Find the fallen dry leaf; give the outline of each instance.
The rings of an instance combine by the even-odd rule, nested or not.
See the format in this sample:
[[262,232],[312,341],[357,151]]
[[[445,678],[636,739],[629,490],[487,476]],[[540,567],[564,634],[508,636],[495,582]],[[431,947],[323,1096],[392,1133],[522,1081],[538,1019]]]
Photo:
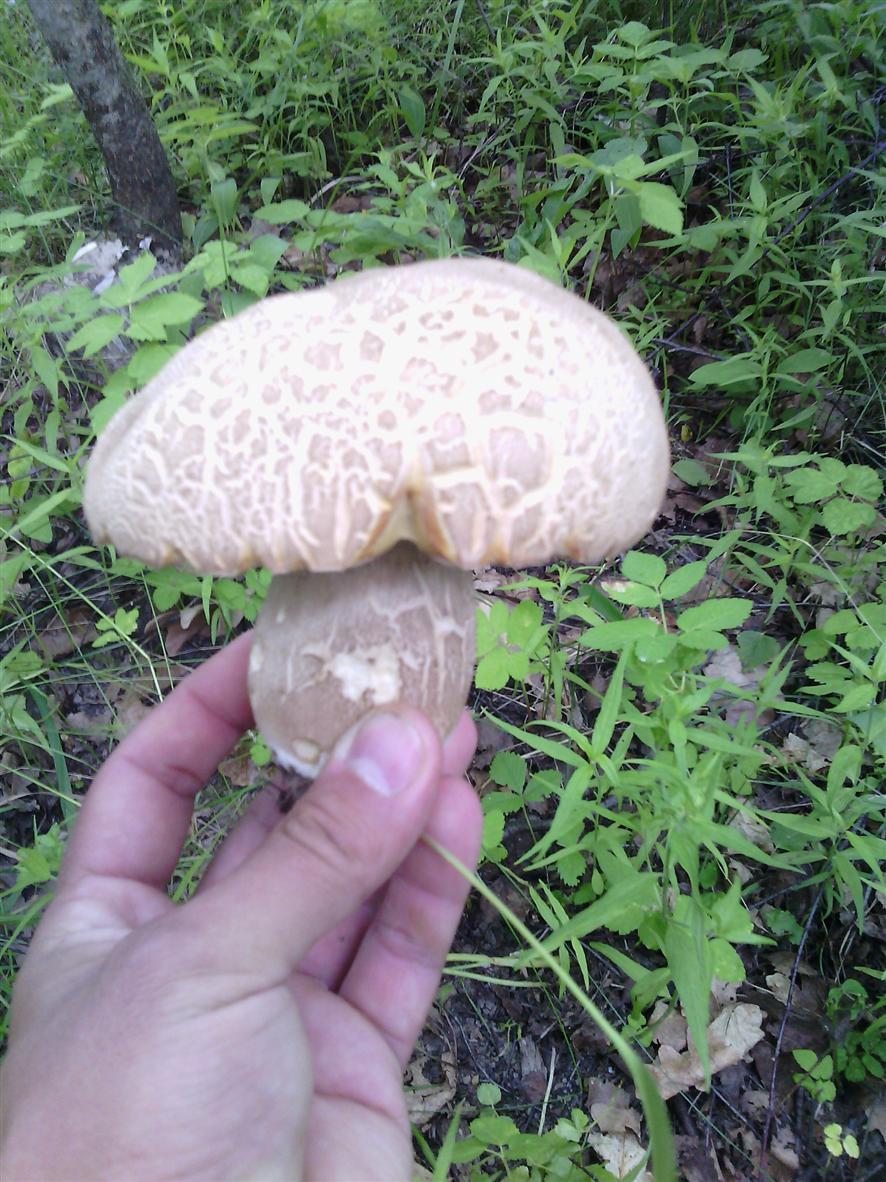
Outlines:
[[45,657],[50,660],[67,655],[78,650],[94,639],[97,634],[94,613],[83,607],[75,606],[58,617],[45,629],[38,634],[38,644]]
[[770,1154],[779,1162],[790,1170],[795,1171],[799,1169],[799,1157],[795,1149],[796,1141],[793,1131],[786,1125],[778,1129],[770,1145]]
[[626,1092],[613,1083],[602,1080],[590,1080],[588,1086],[588,1104],[590,1115],[601,1132],[622,1134],[630,1130],[639,1136],[641,1129],[641,1117],[639,1111],[631,1107],[630,1098]]
[[653,1010],[650,1019],[650,1026],[654,1026],[653,1040],[660,1045],[665,1045],[678,1052],[684,1050],[687,1045],[687,1026],[685,1018],[679,1011],[670,1007],[663,1001],[659,1001]]
[[729,826],[734,829],[755,846],[767,853],[773,853],[775,849],[768,826],[758,818],[740,809],[729,822]]
[[[629,1176],[644,1158],[646,1152],[634,1134],[629,1131],[619,1134],[607,1134],[593,1131],[588,1131],[587,1140],[609,1172],[619,1179]],[[644,1170],[636,1175],[635,1182],[655,1182],[650,1170]]]
[[547,1087],[548,1074],[540,1052],[533,1038],[528,1035],[519,1040],[518,1044],[521,1058],[521,1087],[526,1098],[531,1103],[536,1103],[544,1097]]
[[[767,671],[765,665],[748,670],[743,669],[739,653],[736,647],[730,643],[725,649],[716,651],[702,670],[703,676],[712,679],[722,679],[739,689],[748,689],[753,694],[758,688],[763,677]],[[737,698],[731,693],[715,693],[712,698],[712,703],[725,702],[724,719],[728,725],[735,727],[743,720],[760,723],[769,720],[770,711],[765,711],[759,714],[752,698]]]
[[423,1070],[429,1060],[429,1055],[416,1056],[409,1064],[406,1074],[406,1094],[408,1114],[411,1122],[421,1129],[426,1128],[435,1115],[448,1106],[454,1097],[456,1089],[456,1071],[453,1052],[445,1049],[437,1061],[442,1067],[444,1076],[442,1081],[435,1083],[429,1082]]
[[252,761],[248,754],[232,755],[219,764],[219,771],[234,787],[248,787],[253,785],[261,772]]
[[[713,1074],[742,1061],[752,1047],[765,1036],[762,1027],[763,1011],[756,1005],[742,1003],[726,1006],[708,1026],[708,1046]],[[663,1099],[668,1099],[689,1087],[704,1087],[704,1073],[695,1048],[691,1046],[686,1052],[680,1053],[664,1044],[659,1050],[658,1057],[651,1070]]]

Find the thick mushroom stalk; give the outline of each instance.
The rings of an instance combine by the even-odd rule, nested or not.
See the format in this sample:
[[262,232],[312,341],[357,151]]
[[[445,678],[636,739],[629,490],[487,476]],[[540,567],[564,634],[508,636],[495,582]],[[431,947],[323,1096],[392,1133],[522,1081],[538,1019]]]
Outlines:
[[280,764],[310,777],[321,770],[337,740],[369,711],[398,700],[422,708],[444,738],[455,726],[471,685],[475,647],[473,580],[471,573],[427,558],[412,544],[404,541],[373,561],[348,571],[328,573],[301,572],[274,577],[256,625],[249,672],[249,693],[258,726]]

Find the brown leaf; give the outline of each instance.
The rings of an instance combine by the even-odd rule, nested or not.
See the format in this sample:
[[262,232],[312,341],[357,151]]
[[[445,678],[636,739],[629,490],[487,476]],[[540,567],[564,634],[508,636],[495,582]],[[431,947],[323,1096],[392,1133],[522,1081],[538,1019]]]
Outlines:
[[547,1086],[547,1071],[537,1044],[533,1038],[527,1036],[520,1039],[518,1044],[521,1058],[521,1082],[523,1093],[531,1103],[536,1103],[544,1097]]
[[409,1120],[421,1129],[426,1128],[435,1115],[447,1107],[455,1096],[456,1086],[456,1071],[453,1052],[446,1049],[435,1063],[443,1068],[443,1080],[436,1083],[430,1082],[425,1074],[424,1069],[429,1060],[429,1055],[418,1056],[411,1061],[406,1071],[406,1095]]
[[687,1026],[685,1018],[678,1010],[670,1008],[665,1002],[659,1001],[652,1012],[650,1020],[650,1026],[654,1026],[653,1040],[659,1044],[679,1052],[685,1049],[687,1045]]
[[[619,1179],[627,1177],[642,1161],[646,1152],[633,1132],[629,1131],[619,1134],[605,1134],[590,1130],[587,1134],[588,1141],[610,1173]],[[635,1182],[654,1182],[653,1175],[645,1169],[635,1176]]]
[[254,765],[248,754],[232,755],[219,765],[219,772],[228,779],[233,786],[240,787],[248,787],[254,784],[259,773],[259,769]]
[[592,1079],[588,1085],[588,1106],[591,1117],[602,1132],[622,1134],[630,1130],[639,1136],[641,1129],[641,1117],[639,1112],[631,1106],[630,1099],[627,1093],[616,1085],[608,1081]]
[[[712,1074],[743,1060],[751,1048],[765,1036],[762,1027],[763,1011],[756,1005],[742,1003],[726,1006],[709,1025],[707,1033]],[[688,1087],[704,1087],[704,1072],[694,1046],[682,1054],[665,1045],[660,1047],[656,1063],[650,1068],[663,1099],[668,1099]]]
[[38,643],[44,655],[50,660],[67,655],[80,649],[97,635],[94,616],[90,610],[82,606],[74,606],[61,614],[44,630],[38,634]]

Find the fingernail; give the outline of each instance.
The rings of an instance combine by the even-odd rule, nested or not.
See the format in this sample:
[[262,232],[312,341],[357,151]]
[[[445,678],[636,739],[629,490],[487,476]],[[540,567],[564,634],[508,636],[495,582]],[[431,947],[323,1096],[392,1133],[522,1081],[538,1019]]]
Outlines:
[[394,796],[405,790],[415,778],[420,769],[425,756],[424,743],[418,732],[403,718],[393,714],[382,713],[372,716],[339,741],[334,757],[335,761],[340,762],[374,791],[383,796]]

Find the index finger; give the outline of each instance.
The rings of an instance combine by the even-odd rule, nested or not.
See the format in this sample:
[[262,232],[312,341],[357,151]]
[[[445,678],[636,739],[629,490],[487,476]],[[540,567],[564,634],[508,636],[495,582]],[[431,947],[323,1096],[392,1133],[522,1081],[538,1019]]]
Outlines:
[[66,887],[87,876],[104,876],[139,882],[164,891],[176,864],[188,830],[195,796],[253,720],[247,694],[247,666],[251,639],[248,634],[237,639],[188,676],[159,706],[155,707],[110,756],[91,785],[76,822],[63,865],[61,887]]

